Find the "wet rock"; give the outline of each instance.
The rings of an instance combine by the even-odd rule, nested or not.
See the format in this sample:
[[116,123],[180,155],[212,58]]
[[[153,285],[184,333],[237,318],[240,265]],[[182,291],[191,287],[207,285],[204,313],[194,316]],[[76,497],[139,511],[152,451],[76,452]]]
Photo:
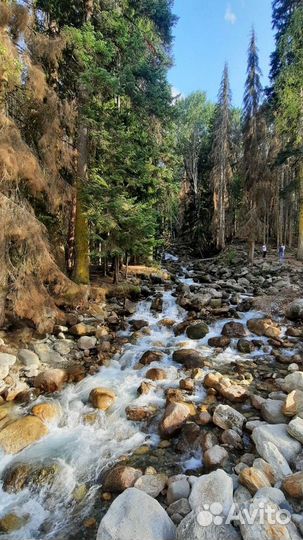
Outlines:
[[148,474],[143,475],[136,480],[134,487],[143,491],[155,499],[164,489],[166,485],[167,481],[167,476],[164,474]]
[[151,304],[151,310],[154,311],[158,312],[162,312],[163,308],[163,300],[162,295],[157,295],[153,300]]
[[179,385],[180,389],[190,393],[194,392],[195,386],[194,381],[190,378],[189,377],[185,379],[181,379]]
[[227,336],[215,336],[217,337],[213,337],[208,340],[208,345],[212,347],[219,348],[225,348],[229,346],[231,342],[231,339]]
[[30,518],[30,516],[28,515],[21,516],[17,515],[14,513],[9,513],[0,519],[0,532],[10,534],[20,529],[26,525]]
[[130,323],[135,331],[138,331],[145,327],[148,327],[149,325],[149,323],[147,321],[143,320],[131,320]]
[[280,337],[281,331],[277,324],[270,319],[257,318],[248,320],[247,325],[250,331],[259,336],[264,336],[275,339]]
[[158,368],[152,368],[147,371],[145,376],[146,376],[147,379],[149,379],[153,381],[157,381],[164,380],[167,378],[166,371],[162,369]]
[[199,351],[192,349],[181,349],[174,351],[172,360],[183,365],[188,369],[198,368],[204,366],[204,362],[205,360],[203,356]]
[[143,381],[138,388],[137,391],[139,395],[145,395],[155,389],[155,385],[153,383],[145,381]]
[[37,376],[35,377],[34,382],[34,386],[44,392],[51,393],[61,390],[67,380],[67,372],[62,369],[49,369],[42,372]]
[[287,420],[283,413],[283,402],[280,400],[267,399],[261,406],[261,413],[263,418],[269,423],[273,424],[277,424],[286,423]]
[[206,468],[210,469],[221,466],[227,461],[228,457],[228,452],[222,447],[218,445],[215,445],[209,449],[205,452],[203,458]]
[[135,488],[130,488],[116,498],[103,518],[99,527],[96,540],[161,540],[175,540],[176,531],[175,526],[165,511],[157,501],[142,491]]
[[157,412],[158,408],[151,406],[128,406],[126,409],[126,415],[129,420],[134,421],[144,421],[148,420],[154,416]]
[[294,474],[293,474],[284,479],[282,485],[283,490],[291,497],[296,498],[303,498],[303,472],[299,472]]
[[170,403],[165,410],[164,416],[162,420],[160,425],[160,429],[161,433],[164,437],[173,435],[176,431],[180,430],[183,425],[190,416],[190,411],[188,407],[184,404],[180,403]]
[[25,416],[5,426],[0,432],[0,448],[9,454],[15,454],[46,436],[48,432],[48,428],[46,426],[39,418],[32,416]]
[[287,318],[294,321],[299,321],[303,319],[303,299],[297,299],[289,304],[287,308],[285,313]]
[[217,392],[223,397],[229,401],[236,403],[245,401],[249,396],[247,389],[239,385],[233,384],[226,384],[226,383],[223,378],[218,385],[216,387]]
[[167,503],[170,505],[176,501],[180,500],[181,499],[186,499],[189,497],[190,491],[190,486],[188,481],[187,478],[181,478],[171,482],[170,482],[168,487],[167,494]]
[[242,338],[238,340],[237,344],[237,348],[239,351],[240,352],[244,354],[248,354],[252,352],[255,348],[253,342],[247,339]]
[[204,426],[210,423],[212,419],[211,414],[206,411],[202,411],[204,412],[199,413],[196,419],[196,423],[201,426]]
[[[201,516],[196,516],[195,512],[190,512],[181,522],[178,527],[177,532],[176,540],[214,540],[218,539],[231,540],[242,540],[239,534],[233,526],[229,524],[224,524],[218,525],[206,522],[207,526],[205,526],[204,517],[204,513],[201,512]],[[209,512],[205,514],[207,520]]]
[[253,495],[260,489],[264,487],[271,487],[268,477],[259,469],[252,467],[248,467],[241,471],[239,476],[239,480],[241,484],[245,486]]
[[288,433],[302,444],[303,444],[303,420],[302,418],[296,417],[288,424],[287,429]]
[[241,338],[246,336],[247,332],[243,324],[239,322],[233,321],[231,321],[224,324],[222,331],[222,336],[227,336],[231,338]]
[[107,473],[104,479],[102,487],[103,491],[112,492],[122,492],[128,488],[133,487],[138,478],[142,477],[142,471],[139,469],[124,465],[117,465],[111,470]]
[[140,364],[145,365],[151,364],[153,362],[157,362],[161,361],[164,355],[163,354],[163,353],[156,351],[146,351],[142,356],[139,361]]
[[299,370],[299,372],[292,373],[286,376],[284,380],[282,381],[281,382],[281,386],[284,391],[288,393],[293,391],[294,390],[298,390],[303,391],[303,372]]
[[108,409],[114,402],[116,398],[116,397],[115,393],[111,390],[106,388],[100,387],[93,389],[90,393],[89,399],[92,404],[92,406],[96,408],[104,411]]
[[300,540],[300,537],[295,526],[291,521],[287,525],[282,525],[279,518],[280,514],[280,507],[275,503],[268,499],[262,498],[256,498],[249,502],[244,504],[242,508],[242,513],[246,512],[250,516],[264,516],[264,519],[248,519],[240,520],[240,529],[243,539],[244,540],[279,540]]
[[209,328],[207,324],[201,321],[187,327],[186,333],[189,338],[192,339],[197,340],[205,337],[209,332]]
[[21,463],[9,468],[9,469],[4,471],[4,474],[1,480],[3,481],[3,490],[9,493],[17,493],[23,489],[27,484],[28,477],[29,477],[32,470],[32,465],[25,463]]
[[265,443],[270,442],[276,446],[287,461],[289,463],[293,462],[301,449],[300,443],[288,435],[286,424],[264,424],[255,428],[252,433],[252,438],[256,446],[256,448],[260,456],[265,458]]
[[26,349],[20,349],[18,353],[18,359],[26,368],[39,367],[40,365],[40,361],[38,355],[34,352],[30,350]]
[[82,336],[78,341],[78,348],[82,350],[89,350],[94,349],[97,343],[97,340],[95,336]]
[[261,396],[252,394],[250,397],[252,406],[256,409],[259,410],[261,410],[262,405],[266,402],[266,399]]
[[58,403],[53,402],[49,402],[47,403],[43,403],[35,405],[32,410],[31,413],[35,416],[39,418],[44,422],[49,423],[47,422],[52,422],[56,420],[60,417],[60,407]]
[[130,301],[130,300],[126,298],[124,304],[124,313],[127,315],[131,315],[135,313],[136,311],[136,305],[135,303]]
[[243,444],[241,436],[235,431],[233,429],[229,429],[224,431],[221,437],[221,441],[228,446],[232,448],[236,448],[239,449],[243,448]]
[[193,484],[191,493],[189,497],[189,502],[192,509],[195,513],[197,513],[204,509],[204,505],[210,505],[214,503],[219,503],[222,507],[222,514],[227,515],[233,503],[233,483],[231,477],[225,472],[221,468],[206,475],[204,475],[195,479]]
[[246,420],[244,416],[235,409],[227,405],[219,404],[215,409],[213,416],[213,420],[214,424],[225,430],[230,429],[238,429],[242,430],[243,425]]

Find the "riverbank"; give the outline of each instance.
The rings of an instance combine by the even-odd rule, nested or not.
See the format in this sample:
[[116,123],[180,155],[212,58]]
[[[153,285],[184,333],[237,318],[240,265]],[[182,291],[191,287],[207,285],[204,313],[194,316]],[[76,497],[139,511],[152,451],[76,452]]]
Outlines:
[[[266,505],[278,505],[290,512],[296,525],[288,524],[285,530],[292,540],[300,537],[299,515],[302,511],[302,390],[302,306],[296,302],[285,318],[286,301],[301,297],[302,273],[300,266],[260,260],[253,266],[245,264],[240,251],[232,259],[219,258],[213,261],[180,261],[175,257],[166,257],[165,265],[171,274],[171,280],[152,275],[141,287],[139,303],[112,301],[105,325],[89,317],[78,321],[37,345],[32,344],[30,358],[49,358],[48,370],[56,371],[56,379],[33,373],[28,378],[30,400],[3,402],[0,438],[2,449],[0,526],[5,538],[23,539],[28,538],[58,539],[95,538],[101,520],[98,538],[119,540],[215,538],[219,533],[200,524],[197,520],[202,504],[221,503],[225,513],[233,501],[245,504],[263,497]],[[244,525],[239,528],[230,526],[219,531],[227,537],[250,539],[250,529]],[[77,370],[70,365],[71,350],[81,356]],[[30,422],[30,428],[17,426],[21,441],[16,436],[16,422]],[[56,364],[54,352],[65,358],[65,365]],[[64,354],[56,349],[70,345],[70,352]],[[264,527],[260,533],[261,538],[271,539]],[[128,514],[123,511],[127,503]]]

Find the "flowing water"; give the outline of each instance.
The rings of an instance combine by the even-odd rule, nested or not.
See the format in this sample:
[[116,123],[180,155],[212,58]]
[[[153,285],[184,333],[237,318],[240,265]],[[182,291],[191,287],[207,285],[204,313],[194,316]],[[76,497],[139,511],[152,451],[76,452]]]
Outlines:
[[[155,314],[150,311],[151,301],[146,300],[139,303],[135,314],[130,319],[143,319],[148,321],[151,334],[145,335],[135,344],[127,344],[121,353],[112,359],[109,366],[103,366],[96,375],[87,377],[77,385],[69,385],[57,396],[62,410],[62,415],[59,421],[49,425],[49,433],[44,439],[15,456],[1,456],[0,475],[9,466],[18,463],[41,463],[54,464],[58,470],[54,482],[31,491],[27,488],[16,494],[4,492],[0,484],[0,518],[11,512],[21,516],[28,515],[28,521],[24,527],[10,535],[6,534],[0,537],[8,540],[51,539],[68,539],[71,530],[89,514],[96,497],[97,483],[104,470],[124,455],[131,453],[143,444],[157,446],[160,439],[155,427],[149,431],[143,430],[141,423],[135,423],[126,419],[125,408],[129,405],[155,405],[163,409],[165,402],[163,389],[170,387],[178,387],[180,377],[179,366],[172,361],[172,353],[181,342],[183,347],[196,348],[206,355],[212,355],[214,350],[207,346],[207,340],[212,336],[219,335],[227,319],[215,322],[206,338],[193,342],[187,339],[185,335],[175,337],[172,329],[160,324],[161,319],[168,318],[180,323],[186,316],[186,312],[178,306],[172,291],[163,290],[163,313]],[[106,413],[98,410],[96,423],[86,424],[84,418],[86,414],[94,412],[88,402],[89,393],[94,388],[101,386],[114,390],[117,396],[115,403]],[[166,370],[167,380],[155,382],[157,388],[148,394],[138,397],[137,390],[141,383],[145,373],[151,367],[160,367]],[[139,370],[134,369],[142,354],[149,349],[159,350],[165,353],[164,359]],[[215,359],[225,363],[235,359],[237,354],[232,344]],[[77,504],[74,499],[75,489],[84,484],[91,486],[82,502]],[[201,464],[201,458],[191,455],[184,463],[184,468],[193,468]],[[205,393],[201,384],[195,395],[190,397],[192,401],[201,402]],[[243,321],[261,314],[252,311],[243,315]],[[181,279],[186,284],[191,278],[186,277]],[[41,397],[40,402],[48,401],[46,397]],[[241,360],[245,359],[245,355],[238,356]],[[27,411],[22,409],[23,414]]]

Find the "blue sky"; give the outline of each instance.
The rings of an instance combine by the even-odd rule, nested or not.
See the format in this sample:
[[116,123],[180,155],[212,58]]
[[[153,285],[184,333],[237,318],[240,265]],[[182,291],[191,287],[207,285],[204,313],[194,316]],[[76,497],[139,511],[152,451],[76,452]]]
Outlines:
[[196,90],[205,90],[210,100],[216,100],[225,60],[229,63],[231,84],[234,105],[238,106],[242,104],[244,82],[246,73],[247,49],[251,28],[254,24],[257,35],[260,59],[260,65],[263,72],[263,84],[267,84],[269,68],[269,57],[274,48],[274,41],[271,26],[271,0],[175,0],[174,13],[180,18],[174,31],[175,41],[173,50],[175,66],[169,71],[169,82],[182,94],[187,95]]

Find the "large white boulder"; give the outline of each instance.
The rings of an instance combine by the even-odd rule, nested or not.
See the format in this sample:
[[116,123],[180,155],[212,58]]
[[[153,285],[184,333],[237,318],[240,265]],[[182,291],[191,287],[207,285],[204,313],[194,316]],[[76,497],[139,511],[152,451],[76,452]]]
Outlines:
[[252,437],[259,455],[265,459],[264,454],[265,456],[264,444],[267,442],[272,442],[276,446],[287,461],[289,463],[293,462],[298,454],[301,450],[301,444],[290,436],[287,431],[287,426],[284,424],[264,424],[257,427],[253,430]]
[[233,484],[232,479],[226,472],[219,468],[218,470],[214,471],[209,474],[201,476],[195,480],[192,489],[189,499],[190,507],[197,513],[204,509],[206,505],[210,505],[214,503],[219,503],[222,507],[222,511],[224,515],[227,515],[233,503]]
[[101,521],[97,534],[97,540],[175,540],[176,530],[175,526],[165,511],[157,501],[143,491],[133,488],[129,488],[116,498]]

